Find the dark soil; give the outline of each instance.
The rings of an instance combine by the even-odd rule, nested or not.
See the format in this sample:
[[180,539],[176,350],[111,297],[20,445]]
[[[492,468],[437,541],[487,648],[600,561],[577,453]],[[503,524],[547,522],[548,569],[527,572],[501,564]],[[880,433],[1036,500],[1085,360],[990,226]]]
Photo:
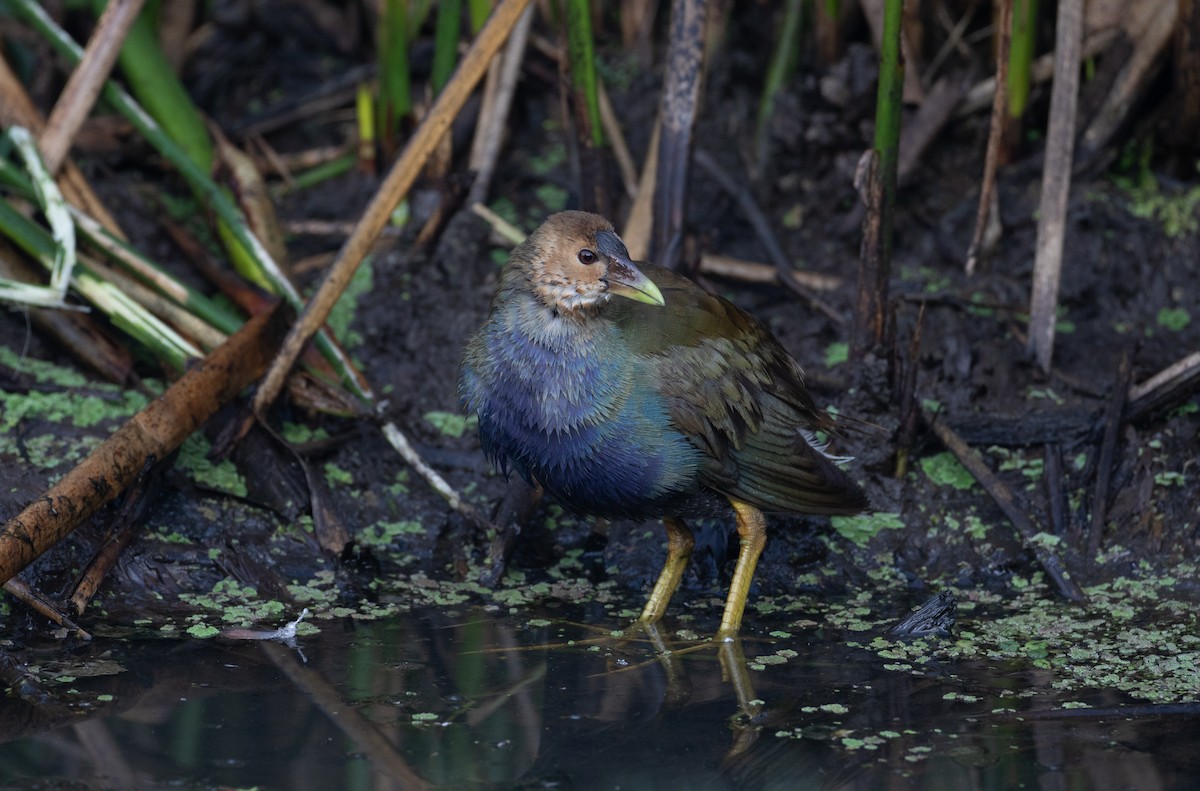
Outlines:
[[[1131,355],[1135,383],[1200,347],[1197,220],[1173,236],[1160,218],[1135,216],[1139,196],[1105,172],[1081,174],[1072,188],[1054,374],[1045,379],[1027,359],[1024,341],[1040,179],[1036,141],[1000,178],[1003,237],[974,277],[963,273],[982,167],[987,118],[977,115],[954,122],[927,153],[899,200],[892,288],[897,343],[858,361],[826,366],[832,345],[849,341],[849,324],[838,324],[785,289],[708,278],[704,283],[764,320],[807,370],[816,399],[852,419],[835,447],[868,489],[876,512],[899,515],[896,529],[877,529],[860,548],[824,519],[774,518],[754,595],[867,587],[875,574],[901,575],[913,589],[944,585],[1004,587],[1040,575],[1036,561],[980,486],[960,489],[932,479],[925,464],[942,451],[930,433],[918,432],[905,475],[895,477],[898,412],[894,389],[902,365],[918,365],[916,392],[998,468],[1043,530],[1051,534],[1043,460],[1048,451],[1061,457],[1066,514],[1058,549],[1083,584],[1120,574],[1161,573],[1200,555],[1200,507],[1194,493],[1200,417],[1197,398],[1128,423],[1118,444],[1098,564],[1085,557],[1104,413],[1123,352]],[[350,420],[309,415],[284,404],[277,418],[327,432],[334,439],[307,456],[333,509],[354,537],[384,521],[420,523],[382,548],[360,540],[344,558],[327,557],[296,521],[308,510],[302,498],[272,508],[262,490],[294,460],[268,448],[239,466],[250,493],[238,499],[198,485],[184,471],[168,474],[146,508],[147,535],[134,541],[101,597],[111,616],[158,607],[158,596],[207,590],[226,576],[287,597],[287,585],[327,569],[335,572],[349,601],[359,597],[378,573],[460,580],[478,575],[491,540],[455,514],[404,466],[373,427]],[[424,417],[431,412],[459,412],[455,386],[462,343],[484,318],[503,254],[480,219],[456,205],[463,177],[421,185],[454,210],[432,245],[414,247],[415,227],[386,243],[372,261],[372,282],[358,300],[350,348],[395,419],[451,483],[487,511],[505,494],[507,482],[490,470],[472,433],[449,437]],[[874,86],[850,84],[846,107],[823,99],[814,62],[788,87],[771,129],[772,163],[755,192],[787,252],[802,268],[839,277],[843,285],[821,297],[850,320],[860,235],[852,176],[857,157],[869,146]],[[223,22],[188,65],[187,78],[204,110],[229,130],[243,127],[264,108],[298,99],[359,63],[357,53],[315,33],[301,53],[271,49],[262,37],[293,40],[256,17]],[[550,183],[578,196],[561,127],[554,64],[531,52],[492,195],[527,232],[558,206],[542,187]],[[657,523],[616,523],[598,531],[544,503],[518,538],[510,567],[536,580],[565,558],[579,558],[576,574],[641,591],[658,571],[665,537]],[[757,99],[767,54],[751,21],[733,26],[708,83],[698,145],[744,181]],[[153,222],[160,193],[181,196],[184,188],[134,141],[112,151],[78,156],[141,250],[183,272],[187,264]],[[764,262],[766,254],[731,197],[696,170],[688,210],[690,263],[702,249]],[[659,91],[659,72],[608,46],[601,48],[615,104],[638,162],[644,157]],[[356,219],[378,182],[354,172],[280,201],[284,220]],[[730,524],[701,525],[695,562],[684,583],[687,594],[721,597],[737,547]],[[103,514],[37,565],[32,579],[51,592],[62,592],[102,539],[112,514]],[[71,464],[35,470],[17,454],[0,450],[0,517],[11,517]],[[297,150],[342,139],[346,122],[317,115],[268,135],[278,150]],[[0,313],[0,341],[30,358],[73,364],[27,325],[20,312]],[[105,435],[118,421],[78,430],[35,418],[12,429],[27,436],[70,431],[67,442]],[[335,249],[343,237],[291,238],[293,257]],[[17,393],[23,380],[12,370],[0,370],[0,387]],[[1165,310],[1186,311],[1192,321],[1178,328],[1161,318]],[[1162,178],[1166,196],[1195,189],[1195,173],[1187,185]],[[921,322],[919,353],[908,360],[908,340]],[[182,534],[192,545],[169,543],[163,534]],[[559,161],[541,176],[532,163]],[[844,72],[861,51],[854,48],[839,67]],[[148,361],[141,374],[159,375]]]

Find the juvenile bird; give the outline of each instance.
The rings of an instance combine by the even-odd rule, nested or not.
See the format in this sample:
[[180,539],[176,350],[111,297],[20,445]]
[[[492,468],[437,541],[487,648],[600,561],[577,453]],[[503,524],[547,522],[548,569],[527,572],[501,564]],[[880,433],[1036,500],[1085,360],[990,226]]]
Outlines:
[[484,326],[468,341],[458,390],[466,411],[478,414],[481,445],[492,462],[505,473],[511,468],[569,509],[584,515],[624,518],[663,518],[668,534],[668,557],[640,617],[643,622],[659,621],[684,572],[694,541],[684,518],[714,515],[730,504],[736,517],[740,550],[718,635],[726,640],[738,632],[751,580],[766,539],[764,511],[833,514],[859,513],[868,504],[863,490],[840,469],[814,436],[830,420],[807,393],[801,369],[763,325],[725,299],[708,294],[689,279],[651,264],[636,265],[610,223],[598,215],[573,211],[553,215],[510,254]]

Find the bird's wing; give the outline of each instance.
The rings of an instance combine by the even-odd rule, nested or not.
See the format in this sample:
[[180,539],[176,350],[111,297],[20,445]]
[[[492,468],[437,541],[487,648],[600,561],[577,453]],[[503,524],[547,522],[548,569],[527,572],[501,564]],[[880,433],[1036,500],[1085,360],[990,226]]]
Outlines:
[[817,513],[855,513],[865,508],[866,500],[861,490],[817,444],[813,433],[830,425],[827,415],[815,405],[805,388],[801,369],[763,325],[726,300],[710,295],[688,280],[662,268],[644,265],[643,270],[660,288],[666,304],[660,308],[618,299],[611,316],[617,321],[632,352],[642,359],[677,428],[702,450],[709,461],[702,476],[703,485],[766,510]]

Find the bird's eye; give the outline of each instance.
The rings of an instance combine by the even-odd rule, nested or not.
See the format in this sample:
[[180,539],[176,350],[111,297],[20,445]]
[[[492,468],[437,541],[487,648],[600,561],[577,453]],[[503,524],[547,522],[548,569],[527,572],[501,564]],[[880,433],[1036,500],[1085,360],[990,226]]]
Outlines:
[[584,248],[578,252],[577,257],[580,262],[585,265],[590,265],[594,263],[599,259],[596,253],[590,249]]

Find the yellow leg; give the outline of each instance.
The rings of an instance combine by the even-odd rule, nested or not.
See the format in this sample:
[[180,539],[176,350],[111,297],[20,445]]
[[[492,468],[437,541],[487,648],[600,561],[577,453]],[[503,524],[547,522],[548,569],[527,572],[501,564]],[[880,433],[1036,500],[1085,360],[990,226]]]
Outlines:
[[740,544],[739,554],[717,637],[726,641],[732,640],[739,631],[748,593],[756,566],[766,542],[765,518],[761,511],[750,505],[736,500],[730,499],[736,515]]
[[670,517],[663,519],[668,535],[668,549],[666,561],[640,617],[640,622],[653,623],[661,619],[672,596],[680,582],[695,543],[692,533],[683,521]]

